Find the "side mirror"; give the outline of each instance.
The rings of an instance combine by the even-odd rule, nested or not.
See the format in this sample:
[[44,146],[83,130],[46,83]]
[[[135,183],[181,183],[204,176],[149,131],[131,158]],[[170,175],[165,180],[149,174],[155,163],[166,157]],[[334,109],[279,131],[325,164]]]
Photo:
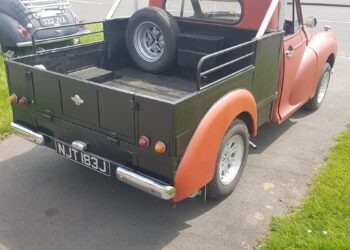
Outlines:
[[308,17],[305,22],[305,26],[309,28],[314,28],[317,24],[317,19],[314,17]]

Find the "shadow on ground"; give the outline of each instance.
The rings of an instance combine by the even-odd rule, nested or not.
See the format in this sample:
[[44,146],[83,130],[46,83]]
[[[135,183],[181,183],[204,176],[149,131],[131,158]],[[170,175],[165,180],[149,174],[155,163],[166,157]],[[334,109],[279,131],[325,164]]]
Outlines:
[[[190,199],[175,206],[170,202],[163,201],[120,183],[114,179],[104,177],[55,155],[54,151],[36,146],[34,149],[6,161],[0,162],[2,173],[0,180],[0,195],[1,199],[0,212],[0,242],[10,249],[27,248],[36,249],[69,248],[89,249],[94,248],[100,249],[111,245],[117,248],[124,248],[133,249],[146,247],[156,249],[163,247],[175,238],[183,230],[190,226],[185,222],[200,215],[213,208],[217,203],[212,201],[204,205],[200,198]],[[52,231],[56,232],[53,240],[44,240],[54,245],[43,246],[39,243],[41,238],[52,237]],[[10,178],[12,182],[5,182],[5,178]],[[95,242],[96,237],[101,239],[101,242]],[[30,167],[25,164],[31,162]]]
[[260,154],[262,153],[279,138],[287,131],[293,126],[297,124],[298,120],[308,116],[312,114],[311,112],[305,111],[301,109],[295,113],[292,117],[284,122],[280,125],[275,124],[271,123],[267,123],[260,127],[258,132],[258,136],[256,138],[252,138],[252,140],[257,146],[256,150],[251,149],[249,154]]

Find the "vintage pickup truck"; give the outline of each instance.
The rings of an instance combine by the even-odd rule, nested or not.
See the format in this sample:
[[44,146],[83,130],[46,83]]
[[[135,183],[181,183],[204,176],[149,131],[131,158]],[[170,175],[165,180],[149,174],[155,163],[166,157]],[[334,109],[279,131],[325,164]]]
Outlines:
[[[149,0],[148,7],[139,9],[130,17],[114,18],[103,21],[104,41],[58,49],[6,61],[6,67],[13,111],[13,128],[20,135],[36,143],[56,150],[61,155],[99,173],[119,180],[160,198],[177,202],[201,193],[215,199],[225,198],[234,190],[245,168],[251,138],[257,135],[258,127],[267,122],[282,123],[301,107],[314,111],[320,107],[326,94],[337,51],[336,38],[327,25],[322,32],[310,35],[306,29],[316,26],[316,18],[303,19],[300,0],[294,0],[289,4],[284,0]],[[114,8],[122,6],[118,0]]]

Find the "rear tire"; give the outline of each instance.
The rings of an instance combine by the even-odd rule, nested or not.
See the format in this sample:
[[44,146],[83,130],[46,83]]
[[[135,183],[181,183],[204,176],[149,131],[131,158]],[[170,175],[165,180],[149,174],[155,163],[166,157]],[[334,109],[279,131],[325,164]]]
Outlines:
[[178,25],[175,19],[166,11],[156,7],[149,7],[137,11],[129,20],[126,31],[126,45],[132,59],[137,66],[145,71],[152,73],[160,73],[170,68],[175,62],[177,54],[177,38],[179,31]]
[[312,98],[304,105],[304,109],[311,111],[315,111],[319,109],[323,102],[327,92],[330,80],[331,72],[332,69],[329,63],[325,63],[324,69],[320,79],[318,85],[316,92],[313,98]]
[[244,171],[246,164],[248,155],[249,147],[249,133],[246,125],[241,119],[236,119],[232,124],[226,133],[222,141],[218,155],[217,160],[215,173],[214,177],[207,187],[208,195],[210,198],[217,199],[222,199],[226,197],[232,193],[237,185]]

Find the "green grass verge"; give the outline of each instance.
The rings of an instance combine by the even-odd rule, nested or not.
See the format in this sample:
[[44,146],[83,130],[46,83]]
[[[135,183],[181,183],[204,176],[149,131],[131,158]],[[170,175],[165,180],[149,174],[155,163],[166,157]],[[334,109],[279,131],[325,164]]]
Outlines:
[[10,132],[10,123],[12,119],[11,107],[8,101],[9,94],[8,92],[8,88],[7,84],[5,67],[4,62],[4,56],[0,54],[0,139]]
[[308,196],[300,208],[296,209],[293,213],[287,216],[274,218],[271,227],[271,232],[267,237],[261,248],[266,250],[271,249],[323,249],[327,250],[336,249],[350,249],[350,125],[348,130],[337,138],[337,142],[331,154],[327,160],[325,166],[315,179]]
[[[11,131],[10,124],[12,120],[11,106],[8,101],[8,96],[9,96],[5,70],[4,61],[4,56],[0,53],[0,139],[4,138]],[[104,40],[103,33],[98,33],[96,34],[87,35],[81,37],[81,43],[88,43],[93,42],[100,41]],[[94,24],[89,26],[88,24],[87,29],[91,31],[98,31],[102,30],[102,24]]]

